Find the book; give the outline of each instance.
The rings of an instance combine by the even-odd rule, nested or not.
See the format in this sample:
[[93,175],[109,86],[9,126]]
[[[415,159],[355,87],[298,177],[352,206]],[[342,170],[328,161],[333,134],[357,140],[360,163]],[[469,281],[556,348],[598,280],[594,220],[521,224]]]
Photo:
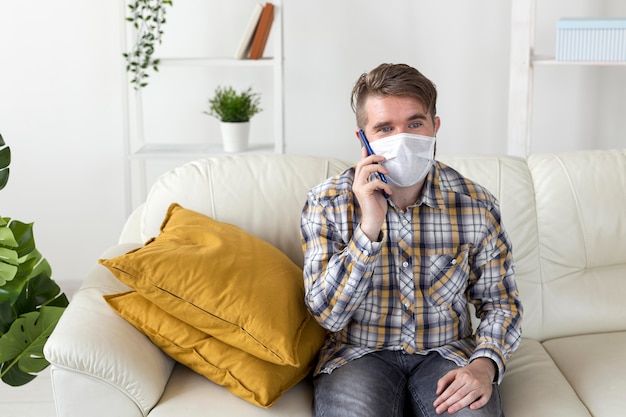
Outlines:
[[268,1],[263,8],[252,42],[250,49],[249,58],[252,59],[258,59],[262,57],[274,18],[274,4]]
[[235,55],[235,59],[245,59],[249,53],[252,42],[253,37],[263,10],[263,5],[259,3],[260,4],[256,4],[250,17],[249,21],[239,45]]

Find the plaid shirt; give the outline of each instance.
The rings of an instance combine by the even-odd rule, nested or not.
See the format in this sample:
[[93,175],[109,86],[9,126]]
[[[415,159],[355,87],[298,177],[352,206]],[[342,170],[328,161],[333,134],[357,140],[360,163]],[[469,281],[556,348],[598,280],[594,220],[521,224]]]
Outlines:
[[[310,191],[302,214],[301,225],[304,259],[305,303],[318,322],[330,331],[315,371],[328,373],[348,362],[378,350],[401,350],[410,354],[424,354],[435,351],[461,366],[478,357],[491,358],[498,367],[498,383],[502,379],[506,362],[520,343],[522,310],[514,277],[511,243],[501,224],[498,202],[486,189],[462,176],[451,168],[437,161],[425,181],[421,197],[405,211],[400,211],[390,201],[380,240],[372,243],[360,229],[361,210],[352,191],[354,167],[328,179]],[[473,304],[480,322],[474,334],[470,317],[469,302]]]

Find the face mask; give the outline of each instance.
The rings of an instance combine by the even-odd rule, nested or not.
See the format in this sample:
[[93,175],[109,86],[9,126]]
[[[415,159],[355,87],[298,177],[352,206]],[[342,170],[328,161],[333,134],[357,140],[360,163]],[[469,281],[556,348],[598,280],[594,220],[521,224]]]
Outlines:
[[408,187],[417,184],[425,178],[433,165],[434,151],[436,138],[425,136],[405,133],[401,133],[371,142],[371,147],[376,154],[384,156],[387,159],[381,163],[389,172],[386,176],[389,183],[398,187]]

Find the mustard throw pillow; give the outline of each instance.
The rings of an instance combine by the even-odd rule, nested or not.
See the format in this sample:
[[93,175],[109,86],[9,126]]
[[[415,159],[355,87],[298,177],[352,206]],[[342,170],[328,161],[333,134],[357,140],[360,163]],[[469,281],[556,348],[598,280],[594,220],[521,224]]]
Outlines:
[[300,343],[307,343],[320,348],[325,338],[325,332],[316,322],[307,340],[302,337],[303,329],[314,320],[304,305],[304,294],[302,272],[286,255],[273,246],[233,225],[220,222],[174,203],[169,207],[159,235],[149,241],[142,247],[116,258],[100,260],[114,275],[164,311],[199,330],[259,358],[276,364],[297,366],[310,363],[311,357],[299,358]]
[[[267,362],[224,343],[171,316],[134,291],[121,294],[105,296],[106,301],[116,312],[146,335],[161,349],[172,358],[212,381],[227,388],[233,394],[255,405],[265,408],[271,407],[281,395],[308,375],[312,367],[312,363],[303,364],[298,367],[279,365]],[[317,350],[313,345],[302,343],[299,352],[301,357],[313,358]],[[317,325],[312,322],[304,328],[303,337],[315,337],[316,329],[311,325]]]

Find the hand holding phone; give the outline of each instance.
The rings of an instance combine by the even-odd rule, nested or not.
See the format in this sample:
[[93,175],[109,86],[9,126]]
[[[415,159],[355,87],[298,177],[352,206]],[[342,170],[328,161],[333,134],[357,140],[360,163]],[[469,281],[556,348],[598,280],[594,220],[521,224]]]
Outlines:
[[[367,139],[363,130],[359,128],[359,132],[358,132],[363,144],[365,147],[368,154],[369,155],[375,155]],[[376,175],[378,175],[381,180],[385,183],[387,183],[387,179],[383,173],[377,172]],[[388,199],[389,195],[383,190],[382,191],[383,195]]]

